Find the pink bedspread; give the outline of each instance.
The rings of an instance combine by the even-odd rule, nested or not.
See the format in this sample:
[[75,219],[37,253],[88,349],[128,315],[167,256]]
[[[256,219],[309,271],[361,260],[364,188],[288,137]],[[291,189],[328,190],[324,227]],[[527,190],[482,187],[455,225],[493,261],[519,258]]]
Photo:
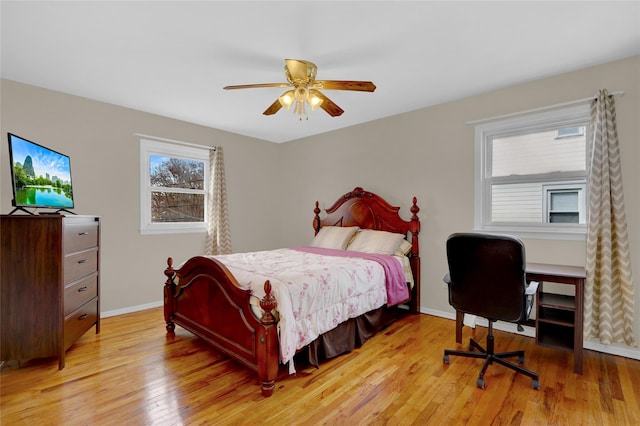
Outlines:
[[400,263],[393,256],[380,254],[374,254],[354,251],[330,249],[305,246],[296,246],[291,249],[328,256],[347,257],[352,257],[375,261],[381,265],[385,271],[386,279],[387,306],[393,306],[404,302],[409,299],[409,293],[407,284]]

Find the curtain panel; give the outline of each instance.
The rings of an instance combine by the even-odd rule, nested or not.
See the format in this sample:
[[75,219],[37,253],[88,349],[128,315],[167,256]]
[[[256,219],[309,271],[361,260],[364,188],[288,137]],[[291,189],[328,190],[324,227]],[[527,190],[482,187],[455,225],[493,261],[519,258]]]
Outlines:
[[207,208],[207,234],[205,242],[205,254],[211,255],[228,254],[232,252],[229,218],[228,211],[223,151],[222,147],[216,147],[215,149],[211,149],[209,155],[209,164],[210,170],[209,177],[210,181]]
[[633,331],[634,305],[634,292],[623,194],[622,177],[614,98],[608,94],[606,90],[600,90],[591,104],[591,163],[589,169],[589,191],[586,255],[586,274],[584,320],[584,339],[598,339],[602,344],[621,343],[631,346],[636,346]]

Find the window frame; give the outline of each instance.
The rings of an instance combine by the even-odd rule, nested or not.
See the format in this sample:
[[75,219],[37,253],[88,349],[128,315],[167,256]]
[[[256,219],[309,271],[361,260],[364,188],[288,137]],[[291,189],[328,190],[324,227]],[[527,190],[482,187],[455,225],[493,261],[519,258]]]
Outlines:
[[[146,139],[140,139],[140,234],[147,234],[199,233],[207,231],[207,225],[209,220],[206,207],[208,202],[210,181],[209,174],[209,148],[205,147],[188,146]],[[204,188],[200,190],[190,190],[182,188],[169,188],[152,186],[150,182],[150,158],[153,155],[179,158],[204,162]],[[166,192],[197,193],[204,195],[203,201],[205,209],[204,210],[204,222],[152,222],[151,205],[152,192],[161,191]]]
[[[511,183],[540,182],[546,185],[553,185],[579,181],[585,184],[585,203],[588,203],[588,193],[587,189],[589,157],[590,105],[581,105],[480,124],[475,127],[474,218],[474,231],[508,233],[525,238],[573,240],[586,240],[586,222],[577,224],[563,223],[545,223],[544,216],[542,223],[526,222],[491,222],[492,198],[491,185],[498,183]],[[538,175],[526,175],[502,177],[491,177],[492,141],[495,138],[547,131],[556,128],[581,127],[585,126],[586,145],[585,171],[542,173]]]

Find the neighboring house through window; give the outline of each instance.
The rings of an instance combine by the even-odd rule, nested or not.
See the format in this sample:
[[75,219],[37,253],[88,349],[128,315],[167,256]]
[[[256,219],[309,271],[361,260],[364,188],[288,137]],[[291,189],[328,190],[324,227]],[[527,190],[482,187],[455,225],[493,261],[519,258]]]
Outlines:
[[209,153],[208,149],[144,139],[140,140],[141,190],[141,223],[140,230],[142,234],[167,233],[206,232],[207,219],[205,210],[209,180]]
[[583,105],[482,124],[477,126],[475,132],[475,228],[482,231],[511,233],[524,237],[574,239],[583,239],[586,233],[586,191],[590,111],[588,105]]

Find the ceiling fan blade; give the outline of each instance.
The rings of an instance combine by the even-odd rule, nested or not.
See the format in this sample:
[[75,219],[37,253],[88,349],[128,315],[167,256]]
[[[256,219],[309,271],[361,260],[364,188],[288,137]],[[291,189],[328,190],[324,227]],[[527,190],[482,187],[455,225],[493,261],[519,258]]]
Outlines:
[[308,62],[294,59],[285,59],[285,65],[288,70],[290,76],[292,80],[306,80],[307,78],[308,66]]
[[318,97],[323,101],[320,105],[320,107],[333,117],[340,116],[345,112],[340,107],[319,91],[314,89],[308,91],[310,94]]
[[234,85],[226,86],[222,89],[226,90],[239,89],[253,88],[274,87],[279,87],[281,88],[290,87],[290,84],[286,83],[264,83],[262,84],[256,84],[238,85]]
[[331,90],[341,90],[360,91],[373,92],[376,88],[375,84],[369,81],[353,81],[331,80],[316,80],[312,86],[318,89]]
[[282,104],[280,103],[279,99],[275,99],[277,100],[267,108],[263,113],[263,115],[272,115],[276,113],[282,108]]

